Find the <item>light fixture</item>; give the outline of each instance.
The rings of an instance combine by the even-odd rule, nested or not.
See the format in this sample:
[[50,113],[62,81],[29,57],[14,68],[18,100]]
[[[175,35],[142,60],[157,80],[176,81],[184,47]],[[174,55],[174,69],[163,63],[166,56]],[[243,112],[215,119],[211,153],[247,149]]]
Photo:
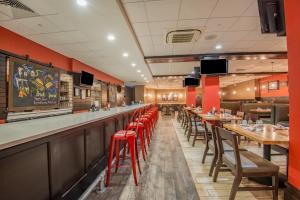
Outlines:
[[144,74],[141,74],[141,77],[144,77]]
[[267,59],[267,57],[265,56],[261,56],[260,59],[263,60]]
[[226,93],[224,92],[222,94],[224,97]]
[[254,87],[255,92],[257,89],[257,87]]
[[266,85],[262,85],[262,88],[265,89],[266,87]]
[[223,93],[220,91],[217,93],[220,95]]
[[141,70],[138,69],[137,72],[140,73],[141,73]]
[[107,37],[108,40],[110,41],[114,41],[116,39],[114,35],[113,34],[109,34]]
[[122,57],[128,57],[130,55],[126,52],[125,51],[122,55],[124,56]]
[[131,66],[134,67],[137,65],[134,63],[132,63]]
[[215,50],[216,48],[218,50],[223,48],[221,44],[219,44],[215,46]]
[[87,1],[85,0],[77,0],[77,4],[81,6],[86,6],[87,5]]
[[238,92],[234,91],[231,93],[235,95],[235,94]]
[[247,90],[245,91],[248,91],[249,93],[250,89],[249,87],[245,89]]

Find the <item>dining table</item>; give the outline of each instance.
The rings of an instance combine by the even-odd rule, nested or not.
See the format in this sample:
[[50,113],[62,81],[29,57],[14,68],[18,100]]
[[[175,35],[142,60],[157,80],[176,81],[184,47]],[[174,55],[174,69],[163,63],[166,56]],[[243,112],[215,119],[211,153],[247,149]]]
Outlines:
[[[289,143],[289,129],[284,127],[278,127],[274,125],[268,124],[254,124],[250,125],[246,124],[223,124],[223,127],[242,136],[243,136],[259,143],[263,145],[263,158],[267,160],[271,161],[271,151],[272,145],[277,146],[288,149]],[[270,178],[269,180],[265,179],[264,180],[260,178],[260,181],[256,181],[258,182],[269,185],[271,182]],[[286,178],[286,175],[281,175],[283,182]]]
[[234,115],[224,113],[220,114],[206,114],[202,113],[198,115],[204,120],[209,121],[222,122],[226,121],[230,121],[234,120],[235,121],[242,120],[242,118]]

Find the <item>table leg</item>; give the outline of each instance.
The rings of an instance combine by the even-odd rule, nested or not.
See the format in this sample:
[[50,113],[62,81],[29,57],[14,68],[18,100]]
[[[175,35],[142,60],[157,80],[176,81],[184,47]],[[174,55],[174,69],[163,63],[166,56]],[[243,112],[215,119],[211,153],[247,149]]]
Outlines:
[[263,155],[264,159],[271,161],[271,145],[268,145],[264,144],[263,147]]

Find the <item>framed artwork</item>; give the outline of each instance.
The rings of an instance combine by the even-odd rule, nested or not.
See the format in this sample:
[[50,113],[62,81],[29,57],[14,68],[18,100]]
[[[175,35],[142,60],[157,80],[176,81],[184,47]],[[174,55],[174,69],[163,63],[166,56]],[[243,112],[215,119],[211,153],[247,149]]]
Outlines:
[[272,82],[268,82],[268,90],[278,90],[279,88],[279,81],[270,81]]

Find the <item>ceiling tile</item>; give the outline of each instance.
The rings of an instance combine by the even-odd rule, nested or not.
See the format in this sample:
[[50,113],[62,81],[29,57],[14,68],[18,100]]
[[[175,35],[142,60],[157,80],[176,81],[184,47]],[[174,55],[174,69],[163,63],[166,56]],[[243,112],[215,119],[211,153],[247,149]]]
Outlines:
[[35,34],[47,33],[56,32],[60,31],[60,29],[54,24],[48,20],[44,18],[40,17],[35,17],[31,18],[26,18],[18,19],[17,21],[22,24],[31,29],[35,30]]
[[191,54],[192,52],[193,44],[189,43],[191,44],[173,44],[173,55],[178,55]]
[[150,33],[153,35],[164,35],[169,31],[175,29],[176,29],[177,22],[175,21],[166,21],[162,22],[150,22],[149,25],[150,29]]
[[152,40],[151,36],[147,35],[149,36],[140,36],[138,39],[141,45],[152,45]]
[[80,29],[80,25],[73,20],[72,17],[62,14],[59,14],[55,15],[47,15],[42,17],[46,19],[49,21],[54,24],[62,31],[76,30]]
[[196,19],[192,20],[179,20],[178,23],[177,27],[178,26],[180,28],[197,28],[204,27],[207,20],[208,19]]
[[144,56],[154,56],[154,49],[153,45],[142,45],[142,49],[143,49]]
[[54,8],[56,7],[52,6],[53,1],[45,0],[18,0],[23,3],[27,6],[33,10],[37,13],[41,15],[57,14],[59,12]]
[[135,32],[138,36],[141,36],[150,35],[150,32],[148,27],[148,23],[134,23],[133,25]]
[[258,2],[256,1],[254,1],[251,5],[242,15],[243,16],[254,16],[258,17],[259,15],[258,6]]
[[233,41],[237,41],[242,39],[248,32],[246,31],[239,31],[235,32],[224,32],[222,36],[220,38],[220,42]]
[[146,10],[148,15],[148,20],[151,21],[159,21],[172,20],[176,20],[178,19],[178,15],[180,4],[180,0],[162,0],[160,1],[149,1],[145,2],[146,6]]
[[260,22],[259,17],[240,17],[236,22],[230,29],[232,31],[243,31],[248,30],[246,31],[257,30],[259,26],[260,28]]
[[173,45],[168,44],[165,44],[161,45],[154,45],[154,51],[155,55],[159,56],[160,55],[172,55],[172,53]]
[[234,48],[245,49],[253,47],[255,45],[255,41],[239,41],[235,43]]
[[152,35],[152,40],[154,45],[161,45],[165,42],[165,38],[164,35]]
[[211,17],[234,17],[241,16],[255,0],[219,0],[217,5],[213,11],[211,15]]
[[238,18],[210,18],[209,20],[208,18],[206,25],[205,24],[206,30],[206,32],[221,31],[226,31],[236,22]]
[[132,23],[141,22],[146,22],[148,20],[147,17],[145,8],[144,3],[145,2],[135,2],[133,3],[129,3],[125,4],[125,7],[128,13],[130,19]]
[[180,12],[180,19],[187,19],[204,18],[208,18],[210,14],[215,6],[217,2],[217,0],[182,0]]

